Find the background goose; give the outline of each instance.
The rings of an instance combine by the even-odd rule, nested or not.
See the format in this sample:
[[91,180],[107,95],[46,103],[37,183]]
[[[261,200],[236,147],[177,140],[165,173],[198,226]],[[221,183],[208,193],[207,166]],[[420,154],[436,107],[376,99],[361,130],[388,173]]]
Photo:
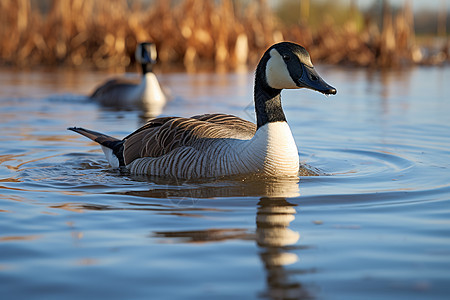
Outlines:
[[195,116],[190,118],[168,117],[153,119],[137,130],[121,140],[94,131],[73,127],[68,129],[81,134],[99,143],[112,167],[125,166],[131,173],[182,178],[190,178],[213,177],[251,173],[272,176],[297,176],[299,168],[299,158],[297,148],[282,108],[280,94],[282,89],[308,88],[326,94],[336,94],[336,90],[321,79],[314,69],[307,51],[299,45],[287,41],[271,46],[262,57],[255,72],[254,97],[257,125],[232,115],[220,114],[208,114]]
[[156,76],[152,71],[152,67],[156,62],[157,54],[155,44],[146,42],[138,44],[135,54],[136,61],[141,64],[142,70],[142,77],[140,82],[137,82],[125,79],[113,79],[108,81],[96,89],[90,97],[103,105],[108,106],[122,108],[126,108],[138,106],[142,107],[149,115],[154,116],[159,115],[166,102],[166,97],[160,86]]

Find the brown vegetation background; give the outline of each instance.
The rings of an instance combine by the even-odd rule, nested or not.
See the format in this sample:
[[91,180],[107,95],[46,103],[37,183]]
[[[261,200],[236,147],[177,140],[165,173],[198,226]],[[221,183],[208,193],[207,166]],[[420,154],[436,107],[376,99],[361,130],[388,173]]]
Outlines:
[[[324,13],[313,19],[314,3],[310,1],[286,1],[275,11],[266,0],[252,1],[219,0],[139,1],[113,0],[105,1],[85,0],[49,1],[15,0],[1,0],[0,5],[0,65],[24,68],[39,66],[59,66],[79,68],[112,69],[125,69],[134,64],[134,50],[138,42],[151,41],[157,45],[160,66],[182,66],[188,70],[206,67],[233,69],[243,65],[254,64],[269,45],[282,40],[290,40],[301,44],[308,49],[315,62],[373,67],[395,67],[413,64],[443,64],[449,61],[448,38],[445,34],[443,46],[435,51],[424,51],[417,43],[414,31],[414,19],[410,1],[394,12],[385,0],[382,10],[382,20],[379,24],[359,11],[353,1],[343,8],[335,6],[321,9]],[[300,13],[293,21],[287,19],[291,6]],[[332,6],[332,1],[326,1],[324,5]],[[335,16],[340,16],[341,21],[336,20]]]

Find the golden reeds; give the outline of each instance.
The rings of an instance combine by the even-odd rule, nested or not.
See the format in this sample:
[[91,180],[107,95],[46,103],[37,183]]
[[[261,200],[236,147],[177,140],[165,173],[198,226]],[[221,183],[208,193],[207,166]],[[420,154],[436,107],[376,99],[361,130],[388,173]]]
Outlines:
[[[217,67],[224,66],[233,68],[256,62],[261,52],[272,43],[285,39],[297,41],[309,49],[315,60],[333,64],[348,64],[364,66],[384,67],[423,62],[423,57],[415,44],[411,9],[408,5],[395,16],[385,11],[382,29],[367,21],[361,30],[351,17],[344,26],[335,26],[332,19],[326,19],[318,30],[314,31],[303,23],[288,26],[277,20],[266,0],[245,2],[226,0],[219,1],[199,0],[182,0],[173,4],[165,0],[157,0],[146,6],[143,2],[135,1],[130,5],[126,0],[114,0],[106,1],[84,0],[52,1],[46,14],[38,11],[31,0],[1,0],[0,5],[0,62],[4,65],[29,67],[41,65],[98,68],[115,68],[124,69],[134,63],[134,50],[137,43],[143,41],[152,41],[156,43],[161,65],[182,64],[190,71],[205,63]],[[448,52],[444,57],[448,60]]]

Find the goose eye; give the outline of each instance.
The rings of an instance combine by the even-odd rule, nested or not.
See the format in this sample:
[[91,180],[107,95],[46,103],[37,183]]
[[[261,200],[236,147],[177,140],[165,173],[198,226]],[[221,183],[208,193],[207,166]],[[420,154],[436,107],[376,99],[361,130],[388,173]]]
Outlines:
[[290,56],[288,55],[283,55],[282,57],[284,61],[289,61],[290,60]]

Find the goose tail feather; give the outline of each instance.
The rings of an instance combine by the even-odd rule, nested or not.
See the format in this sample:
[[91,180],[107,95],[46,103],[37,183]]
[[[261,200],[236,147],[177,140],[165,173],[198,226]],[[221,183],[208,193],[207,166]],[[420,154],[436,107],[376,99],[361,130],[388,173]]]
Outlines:
[[101,145],[103,151],[108,161],[111,166],[116,168],[121,166],[125,166],[124,158],[123,153],[123,141],[105,134],[90,130],[78,127],[70,127],[66,129],[73,131],[86,137],[96,142]]

